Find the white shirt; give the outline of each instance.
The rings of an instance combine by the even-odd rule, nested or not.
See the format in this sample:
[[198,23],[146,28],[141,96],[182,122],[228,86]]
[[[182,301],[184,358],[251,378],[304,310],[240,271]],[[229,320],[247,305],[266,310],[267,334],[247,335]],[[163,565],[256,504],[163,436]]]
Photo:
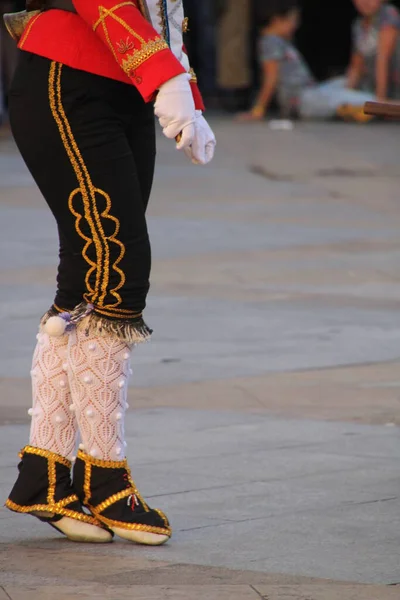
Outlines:
[[183,35],[186,25],[183,6],[183,0],[137,0],[139,9],[160,35],[166,40],[169,45],[171,50],[181,63],[187,72],[191,69],[188,58],[185,52],[183,52]]

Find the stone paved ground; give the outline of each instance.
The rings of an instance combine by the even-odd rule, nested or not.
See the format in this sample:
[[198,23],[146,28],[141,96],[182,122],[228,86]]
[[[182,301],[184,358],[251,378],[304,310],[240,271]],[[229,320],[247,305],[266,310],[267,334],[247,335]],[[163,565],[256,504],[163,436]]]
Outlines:
[[[399,499],[400,349],[399,125],[357,127],[334,124],[305,124],[290,132],[271,132],[266,126],[237,126],[222,118],[214,120],[219,140],[218,157],[208,170],[188,166],[162,139],[150,221],[154,250],[153,286],[146,318],[156,331],[152,343],[136,350],[128,420],[129,456],[137,483],[153,503],[168,511],[176,533],[170,545],[157,549],[139,548],[120,542],[104,547],[72,545],[35,520],[0,510],[0,600],[110,599],[243,600],[388,600],[400,598],[400,503]],[[15,476],[16,453],[27,439],[29,395],[28,375],[38,316],[46,310],[53,296],[56,247],[55,226],[8,136],[3,133],[0,143],[0,490],[4,501]]]

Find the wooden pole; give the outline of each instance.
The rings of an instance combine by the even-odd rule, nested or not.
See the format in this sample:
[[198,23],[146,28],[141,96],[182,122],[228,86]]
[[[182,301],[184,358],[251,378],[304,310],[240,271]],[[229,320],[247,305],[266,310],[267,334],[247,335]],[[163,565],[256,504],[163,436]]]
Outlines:
[[400,120],[400,103],[396,104],[387,102],[367,102],[364,107],[365,114],[375,116],[379,116],[398,119]]

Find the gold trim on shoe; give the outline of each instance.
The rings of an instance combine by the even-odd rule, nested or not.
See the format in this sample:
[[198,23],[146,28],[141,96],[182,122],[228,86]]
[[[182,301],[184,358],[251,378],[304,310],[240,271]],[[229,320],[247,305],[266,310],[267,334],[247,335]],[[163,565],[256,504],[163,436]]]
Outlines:
[[126,459],[119,461],[104,460],[93,457],[89,454],[88,454],[81,450],[78,450],[77,457],[85,462],[85,464],[89,464],[103,468],[118,469],[124,469],[128,470],[128,464]]
[[158,509],[153,509],[162,519],[164,521],[165,527],[171,530],[171,534],[172,532],[172,531],[170,527],[168,518],[167,517],[164,512]]
[[[96,513],[92,514],[96,514],[96,518],[111,529],[116,528],[133,531],[138,531],[160,535],[171,537],[172,533],[171,528],[164,528],[153,526],[135,523],[130,523],[109,519],[100,515]],[[92,509],[93,511],[92,507],[88,507]]]
[[120,500],[135,494],[135,490],[132,488],[128,488],[120,492],[111,496],[107,499],[95,507],[91,507],[91,510],[95,512],[102,512],[106,509]]
[[[142,524],[119,521],[107,518],[100,513],[122,499],[134,495],[140,500],[146,512],[152,512],[138,491],[134,482],[126,459],[119,461],[109,461],[95,458],[81,450],[78,450],[77,458],[83,461],[85,465],[84,486],[85,499],[84,504],[99,521],[111,529],[118,528],[122,530],[143,532],[163,536],[170,538],[173,533],[166,516],[161,510],[153,509],[163,520],[165,527],[160,527]],[[92,466],[113,469],[123,469],[127,472],[130,487],[123,490],[111,496],[96,506],[92,506],[89,502],[91,493],[90,489],[92,473]],[[159,543],[164,543],[165,540]]]
[[6,501],[5,506],[12,511],[24,514],[31,514],[39,512],[68,517],[83,522],[100,527],[100,523],[95,517],[67,508],[70,503],[79,502],[78,496],[73,494],[59,501],[55,501],[56,484],[56,463],[60,464],[71,470],[72,465],[71,461],[60,455],[52,452],[48,450],[27,445],[20,451],[19,456],[22,460],[25,454],[35,455],[46,459],[48,462],[47,468],[48,472],[48,482],[47,503],[26,506],[17,504],[8,498]]
[[[55,515],[68,517],[82,522],[101,527],[101,525],[95,517],[74,511],[63,507],[63,505],[67,499],[55,504],[40,504],[29,506],[22,506],[15,503],[8,498],[4,506],[13,511],[23,514],[29,514],[37,512],[47,512]],[[78,496],[72,496],[68,498],[69,502],[78,501]]]
[[150,509],[138,490],[132,478],[131,472],[126,459],[119,461],[104,460],[95,458],[81,450],[79,450],[77,456],[80,459],[85,463],[85,470],[84,485],[85,499],[84,504],[86,505],[90,497],[91,466],[97,466],[102,468],[117,469],[123,469],[127,472],[130,484],[133,491],[131,493],[135,494],[141,502],[146,512],[150,512]]
[[53,460],[57,462],[62,464],[71,470],[72,462],[60,455],[47,450],[27,445],[20,451],[19,456],[22,460],[24,453],[40,456],[49,460]]

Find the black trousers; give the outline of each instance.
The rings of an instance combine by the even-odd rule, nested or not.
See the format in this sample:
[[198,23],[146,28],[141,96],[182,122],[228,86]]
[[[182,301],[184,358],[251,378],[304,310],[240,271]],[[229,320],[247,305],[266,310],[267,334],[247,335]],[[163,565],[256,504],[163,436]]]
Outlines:
[[155,157],[155,134],[152,104],[146,104],[133,86],[73,69],[29,53],[21,52],[10,94],[10,118],[13,135],[25,162],[56,220],[60,239],[60,258],[57,281],[58,285],[54,306],[57,311],[73,311],[78,305],[91,304],[99,318],[127,323],[138,321],[145,306],[149,285],[151,254],[145,215],[153,180]]

